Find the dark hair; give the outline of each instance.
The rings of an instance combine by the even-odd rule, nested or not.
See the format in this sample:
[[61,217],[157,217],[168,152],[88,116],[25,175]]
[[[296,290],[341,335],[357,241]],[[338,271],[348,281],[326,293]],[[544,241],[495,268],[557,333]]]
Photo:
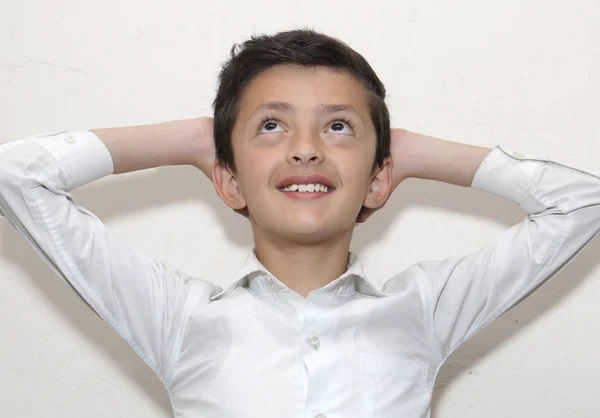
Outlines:
[[251,80],[270,67],[287,64],[314,67],[321,66],[347,72],[363,84],[367,91],[368,103],[377,138],[376,153],[373,170],[382,165],[385,158],[390,156],[390,121],[389,114],[385,101],[385,87],[365,58],[339,39],[306,28],[280,32],[273,35],[255,35],[241,44],[234,44],[231,50],[231,57],[224,63],[219,75],[219,83],[217,93],[213,103],[214,113],[214,135],[216,158],[220,165],[236,172],[231,138],[234,125],[239,112],[240,100],[244,88]]

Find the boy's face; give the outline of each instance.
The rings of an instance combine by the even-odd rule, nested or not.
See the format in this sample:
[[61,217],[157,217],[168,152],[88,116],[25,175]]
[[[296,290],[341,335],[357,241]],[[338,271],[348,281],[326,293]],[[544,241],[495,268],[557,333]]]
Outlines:
[[[284,65],[270,68],[252,80],[245,89],[241,98],[239,113],[233,130],[232,141],[237,170],[237,174],[216,165],[213,177],[217,193],[228,206],[239,210],[247,207],[255,238],[266,235],[280,242],[294,242],[305,245],[327,241],[351,234],[361,207],[379,207],[384,204],[391,189],[391,161],[388,157],[384,164],[371,173],[376,147],[376,133],[371,119],[364,87],[350,75],[323,67],[311,68]],[[327,193],[282,192],[278,186],[287,176],[313,174],[325,176],[332,185]],[[327,109],[322,105],[342,105],[349,109]]]

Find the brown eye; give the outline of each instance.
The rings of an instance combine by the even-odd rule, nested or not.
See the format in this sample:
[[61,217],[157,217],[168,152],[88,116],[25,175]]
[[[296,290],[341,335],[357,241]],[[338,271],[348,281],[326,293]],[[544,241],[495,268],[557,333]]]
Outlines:
[[[348,121],[344,120],[340,120],[335,122],[331,125],[331,129],[332,129],[337,133],[349,134],[353,134],[353,128],[352,124]],[[349,129],[345,132],[342,130],[345,128]]]
[[275,129],[279,126],[280,126],[279,122],[271,118],[265,118],[260,124],[258,133],[261,133],[276,132]]

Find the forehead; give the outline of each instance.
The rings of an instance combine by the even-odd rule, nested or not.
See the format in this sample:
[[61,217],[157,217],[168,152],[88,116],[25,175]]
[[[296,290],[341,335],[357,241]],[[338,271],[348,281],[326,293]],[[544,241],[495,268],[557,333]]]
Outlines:
[[242,120],[263,103],[275,101],[292,102],[298,109],[310,111],[316,104],[344,104],[353,106],[364,115],[368,115],[367,92],[363,85],[354,77],[345,71],[341,71],[325,67],[304,67],[293,65],[279,65],[266,70],[254,78],[246,87],[240,99],[239,116]]

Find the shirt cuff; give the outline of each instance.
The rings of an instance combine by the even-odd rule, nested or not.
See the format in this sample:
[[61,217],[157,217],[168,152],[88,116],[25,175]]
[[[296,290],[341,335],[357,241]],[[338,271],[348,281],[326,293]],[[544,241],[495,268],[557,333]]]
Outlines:
[[[472,188],[485,191],[510,200],[518,204],[529,213],[534,208],[524,202],[525,197],[530,195],[530,192],[535,183],[535,175],[547,160],[544,160],[538,157],[525,157],[522,153],[513,152],[507,148],[498,145],[492,149],[490,153],[481,163],[474,176],[471,186]],[[538,163],[528,163],[526,162],[538,161]]]
[[67,192],[71,190],[98,179],[114,173],[114,164],[111,154],[103,141],[96,135],[90,131],[73,131],[51,132],[35,135],[28,138],[44,147],[54,156],[63,175]]

